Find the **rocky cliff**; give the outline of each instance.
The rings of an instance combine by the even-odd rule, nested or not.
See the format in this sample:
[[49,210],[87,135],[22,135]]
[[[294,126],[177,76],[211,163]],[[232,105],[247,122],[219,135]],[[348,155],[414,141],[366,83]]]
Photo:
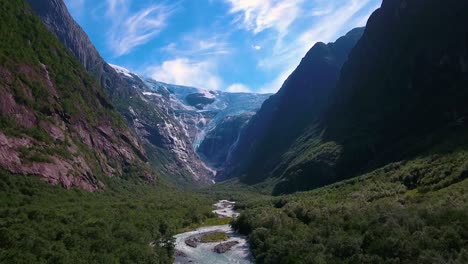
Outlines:
[[316,43],[302,60],[297,68],[285,82],[279,92],[267,100],[245,128],[241,135],[238,143],[228,161],[228,166],[218,178],[222,179],[243,175],[246,182],[258,182],[272,175],[272,173],[283,160],[283,156],[293,145],[296,139],[308,128],[319,122],[324,110],[330,103],[330,96],[339,78],[341,67],[347,59],[349,53],[361,36],[364,30],[361,28],[353,30],[343,37],[339,39],[334,43]]
[[225,165],[225,163],[229,158],[239,139],[242,130],[252,117],[255,114],[252,112],[232,116],[227,116],[220,121],[215,127],[206,134],[198,149],[198,151],[210,165],[221,170]]
[[35,12],[42,20],[47,27],[75,56],[83,65],[88,72],[100,81],[101,85],[111,94],[118,93],[118,96],[123,96],[134,95],[134,90],[126,86],[114,69],[107,64],[89,39],[87,35],[71,16],[63,0],[27,0]]

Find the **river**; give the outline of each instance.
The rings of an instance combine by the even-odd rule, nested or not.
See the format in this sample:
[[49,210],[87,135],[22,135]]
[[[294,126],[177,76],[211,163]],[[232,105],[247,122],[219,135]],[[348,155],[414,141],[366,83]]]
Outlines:
[[[239,264],[248,264],[252,263],[249,245],[246,237],[238,234],[228,225],[222,225],[218,226],[213,226],[203,227],[190,232],[182,233],[175,236],[176,241],[175,246],[176,254],[174,264],[222,264],[226,263]],[[222,200],[215,204],[214,205],[215,209],[213,212],[221,218],[230,217],[236,217],[239,215],[234,209],[234,202]],[[202,236],[215,232],[227,233],[228,239],[221,242],[207,243],[196,242],[194,246],[190,241],[197,241]],[[223,253],[218,253],[214,251],[216,246],[222,247],[221,243],[225,245],[229,244],[234,245],[230,249]]]

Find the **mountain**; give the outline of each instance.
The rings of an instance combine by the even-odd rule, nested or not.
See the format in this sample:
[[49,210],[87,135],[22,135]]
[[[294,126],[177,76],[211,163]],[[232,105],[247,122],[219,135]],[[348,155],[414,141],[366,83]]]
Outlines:
[[134,95],[134,90],[127,86],[122,80],[111,66],[107,64],[89,39],[87,35],[71,16],[63,0],[27,0],[35,12],[42,20],[47,27],[75,56],[83,65],[88,72],[98,80],[101,84],[110,94],[119,93],[120,96]]
[[198,151],[210,164],[216,168],[221,169],[225,166],[226,161],[229,160],[230,156],[238,141],[241,132],[255,113],[251,112],[246,112],[246,113],[225,117],[212,129],[208,131],[198,147]]
[[1,15],[0,32],[4,40],[0,44],[0,156],[0,168],[15,174],[36,175],[52,184],[62,185],[67,188],[78,187],[91,191],[102,190],[109,178],[116,177],[131,179],[142,179],[154,183],[155,175],[147,165],[147,157],[143,148],[138,139],[115,110],[105,91],[101,87],[85,70],[80,64],[47,29],[35,15],[28,5],[19,0],[0,2]]
[[159,105],[161,105],[179,121],[186,131],[184,132],[191,138],[193,147],[211,167],[218,169],[223,168],[226,160],[237,141],[242,127],[249,121],[252,116],[261,106],[264,101],[272,95],[270,94],[240,93],[232,93],[220,91],[211,91],[197,88],[166,84],[155,80],[147,79],[149,91],[144,94],[154,99],[162,99]]
[[[134,106],[128,111],[124,111],[124,115],[134,126],[141,137],[147,137],[151,144],[165,147],[177,155],[179,160],[185,161],[187,170],[205,170],[205,175],[210,175],[208,179],[212,182],[218,170],[222,169],[228,156],[235,145],[243,127],[271,94],[241,93],[232,93],[220,91],[213,91],[197,88],[163,83],[149,78],[142,77],[120,66],[111,65],[128,84],[138,90],[145,103],[145,111],[137,111]],[[159,136],[155,137],[153,132],[149,133],[148,123],[155,120],[156,116],[147,116],[150,107],[154,111],[159,111],[158,116],[163,116],[164,124],[159,125]],[[177,173],[176,167],[172,173]],[[125,100],[132,100],[131,96]],[[229,130],[225,129],[230,125]],[[143,125],[142,120],[146,120]],[[140,82],[143,78],[144,82]]]
[[[255,111],[269,95],[219,93],[216,97],[218,100],[211,102],[212,98],[208,98],[203,95],[197,94],[200,89],[164,84],[176,89],[172,99],[163,97],[168,95],[165,91],[159,99],[151,95],[163,84],[152,80],[146,80],[124,68],[114,65],[110,65],[104,61],[81,27],[75,22],[69,13],[63,0],[27,0],[33,9],[41,18],[47,27],[79,60],[89,73],[99,80],[102,86],[106,88],[114,105],[119,113],[124,116],[130,126],[137,134],[145,147],[150,163],[167,179],[178,184],[187,185],[207,185],[213,182],[216,171],[210,167],[220,168],[223,164],[225,158],[212,160],[210,153],[197,152],[198,147],[202,142],[205,134],[216,129],[216,125],[224,119],[234,115]],[[235,140],[230,139],[228,148],[224,149],[221,156],[226,156]],[[226,135],[232,138],[236,137],[240,127],[231,135]]]
[[468,2],[453,0],[384,0],[382,6],[370,17],[363,35],[351,52],[343,67],[337,84],[330,95],[330,103],[315,126],[298,137],[293,148],[281,158],[287,166],[280,180],[268,178],[273,186],[274,194],[291,193],[300,190],[314,189],[268,200],[244,203],[242,215],[232,223],[235,228],[248,235],[255,263],[467,263],[468,175],[468,128],[467,124],[468,74]]
[[143,141],[153,166],[164,172],[169,180],[179,185],[200,186],[212,184],[216,173],[215,171],[205,164],[193,147],[193,139],[187,131],[187,129],[176,116],[172,107],[173,103],[169,94],[158,94],[149,88],[148,83],[143,81],[138,75],[133,73],[122,67],[112,65],[122,79],[137,92],[137,96],[124,97],[120,97],[116,100],[117,104],[124,106],[121,113]]
[[344,147],[339,161],[338,173],[349,176],[387,163],[416,155],[443,139],[447,139],[452,131],[466,130],[465,119],[468,113],[468,108],[465,103],[468,98],[468,77],[467,60],[468,30],[463,22],[468,20],[463,15],[468,7],[468,3],[461,1],[418,1],[406,1],[386,0],[369,20],[366,33],[354,50],[344,68],[336,90],[334,103],[326,120],[328,128],[323,141],[335,141]]
[[[330,90],[326,106],[319,115],[307,114],[308,119],[318,119],[300,134],[286,132],[286,138],[290,137],[294,143],[285,149],[278,142],[285,141],[273,132],[268,135],[268,142],[273,142],[273,147],[260,143],[260,151],[254,152],[252,161],[245,171],[244,182],[255,183],[274,176],[274,194],[286,193],[318,187],[369,172],[392,162],[410,159],[428,152],[441,142],[448,144],[458,141],[460,136],[467,132],[466,119],[468,108],[465,103],[468,98],[467,50],[468,31],[465,26],[468,3],[461,1],[411,1],[386,0],[370,18],[363,36],[352,50],[335,84],[329,86]],[[302,69],[300,65],[297,71],[303,70],[311,76],[326,74],[311,68]],[[273,124],[283,123],[275,116],[271,114],[267,116]],[[267,163],[271,158],[270,150],[277,154],[272,161],[280,164]],[[261,109],[273,109],[267,105],[275,102],[269,101]],[[283,88],[290,88],[291,76]],[[286,127],[296,126],[296,121]],[[306,76],[298,79],[304,81]]]
[[267,100],[262,106],[260,110],[252,119],[244,129],[237,145],[228,163],[228,167],[221,175],[222,179],[240,175],[244,181],[251,183],[257,183],[271,176],[279,177],[284,171],[283,154],[288,152],[292,147],[296,139],[309,127],[319,122],[324,110],[330,103],[330,95],[339,78],[341,67],[347,59],[349,53],[364,32],[363,27],[353,30],[343,37],[339,39],[334,43],[316,43],[302,60],[297,68],[285,82],[279,92]]
[[442,141],[448,142],[458,140],[458,133],[466,133],[465,119],[468,111],[465,102],[468,97],[467,83],[468,79],[466,67],[467,29],[462,21],[467,21],[463,14],[467,10],[468,4],[460,1],[411,1],[386,0],[379,9],[370,18],[363,37],[352,51],[342,71],[341,76],[333,96],[333,103],[324,118],[322,134],[308,141],[310,146],[290,164],[285,173],[287,180],[278,186],[277,192],[286,192],[294,190],[304,182],[328,183],[344,179],[368,172],[392,162],[411,159],[430,150]]
[[112,66],[105,62],[80,26],[71,17],[63,0],[27,0],[35,12],[42,20],[47,27],[73,54],[77,58],[90,74],[97,79],[110,95],[112,103],[120,114],[124,116],[131,128],[137,133],[145,148],[150,162],[162,176],[175,183],[186,185],[204,185],[211,184],[214,176],[213,171],[207,167],[194,150],[190,147],[191,143],[185,134],[181,134],[181,129],[177,120],[162,110],[160,106],[146,99],[142,92],[147,85],[136,75],[128,72],[123,73],[121,68]]

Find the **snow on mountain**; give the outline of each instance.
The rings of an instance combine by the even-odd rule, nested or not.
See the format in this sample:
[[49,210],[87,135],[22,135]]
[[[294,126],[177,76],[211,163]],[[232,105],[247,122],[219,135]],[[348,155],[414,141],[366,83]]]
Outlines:
[[132,73],[127,69],[120,66],[115,65],[111,64],[109,64],[114,70],[123,75],[130,78],[133,78]]
[[232,93],[220,91],[213,91],[190,87],[168,84],[149,79],[144,80],[150,89],[155,93],[169,93],[171,106],[179,120],[184,123],[188,127],[192,127],[191,131],[192,135],[194,148],[197,149],[203,141],[208,133],[213,130],[228,117],[241,115],[247,113],[254,113],[260,108],[263,103],[271,94],[239,93]]
[[[232,146],[236,141],[243,125],[247,123],[271,94],[239,93],[233,93],[217,91],[168,84],[147,78],[146,79],[122,67],[115,65],[110,65],[139,91],[144,101],[159,111],[165,121],[158,126],[160,137],[164,138],[165,145],[173,152],[189,171],[193,167],[200,171],[209,172],[209,174],[216,175],[216,169],[221,169],[223,161],[221,157],[227,157]],[[193,172],[196,178],[201,173]],[[137,78],[145,83],[135,82]],[[204,162],[194,162],[200,159]],[[203,143],[203,149],[199,148]],[[208,136],[209,140],[205,141]]]

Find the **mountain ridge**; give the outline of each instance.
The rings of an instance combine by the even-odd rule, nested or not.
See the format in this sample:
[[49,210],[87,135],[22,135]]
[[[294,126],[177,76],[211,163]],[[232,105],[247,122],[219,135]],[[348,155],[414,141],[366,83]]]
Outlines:
[[[333,88],[339,77],[341,66],[347,60],[347,55],[363,33],[364,28],[356,28],[335,42],[327,44],[319,42],[312,47],[302,60],[300,64],[284,83],[283,87],[273,96],[263,104],[261,109],[252,119],[243,131],[238,145],[226,170],[221,175],[222,179],[238,176],[247,181],[252,180],[247,174],[251,174],[258,178],[268,178],[267,174],[272,173],[281,159],[281,155],[291,147],[297,137],[308,127],[320,123],[320,117],[325,107],[329,102],[329,97]],[[277,169],[276,177],[282,173],[281,169]]]
[[[178,130],[183,132],[182,134],[188,137],[192,145],[193,149],[201,158],[209,169],[213,171],[213,177],[216,173],[216,171],[223,167],[231,148],[235,144],[241,129],[244,124],[249,120],[244,117],[250,117],[271,94],[247,93],[235,93],[213,90],[209,90],[192,87],[164,83],[148,78],[142,77],[121,66],[114,65],[117,70],[125,79],[129,80],[137,76],[144,80],[145,86],[138,86],[147,101],[153,102],[167,115],[173,116],[174,122],[179,124]],[[219,126],[218,125],[234,117],[239,117],[239,119],[244,121],[235,126],[230,129],[231,133],[218,137],[222,141],[228,145],[224,148],[218,149],[215,154],[208,151],[210,143],[204,141],[206,136],[215,134]],[[230,139],[223,141],[224,136]],[[216,155],[212,160],[211,155]],[[199,147],[203,145],[203,150]]]

